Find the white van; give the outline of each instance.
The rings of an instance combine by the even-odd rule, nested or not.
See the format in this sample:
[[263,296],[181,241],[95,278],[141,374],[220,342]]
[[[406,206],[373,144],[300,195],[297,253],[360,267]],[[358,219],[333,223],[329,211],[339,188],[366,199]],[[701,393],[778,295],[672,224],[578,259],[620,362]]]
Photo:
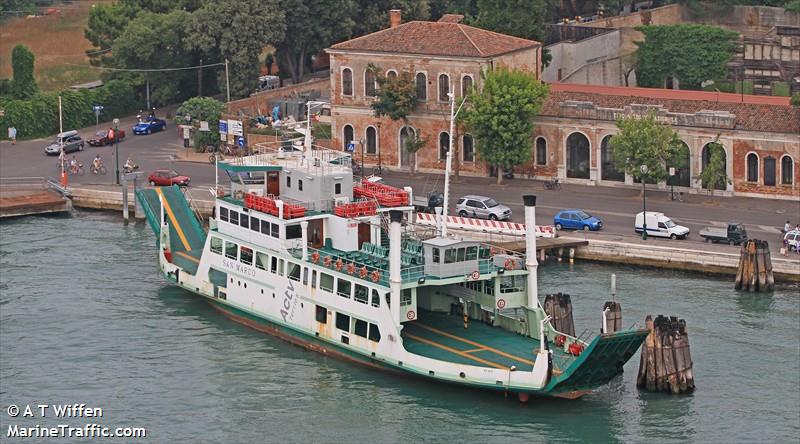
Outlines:
[[[647,211],[646,217],[647,232],[648,236],[662,237],[674,239],[678,238],[685,239],[691,231],[687,228],[676,224],[662,213],[658,212],[653,212]],[[635,232],[641,234],[644,229],[645,213],[641,212],[635,216]]]

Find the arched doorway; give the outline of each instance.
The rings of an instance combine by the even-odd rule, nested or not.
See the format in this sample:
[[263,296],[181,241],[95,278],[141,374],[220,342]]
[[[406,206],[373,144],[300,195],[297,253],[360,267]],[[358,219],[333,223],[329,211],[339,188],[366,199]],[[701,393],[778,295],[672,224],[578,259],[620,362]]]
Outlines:
[[[712,165],[712,167],[721,169],[727,179],[727,160],[725,151],[722,145],[714,142],[709,142],[703,148],[701,162],[701,171],[705,171],[712,162],[718,162],[718,165]],[[724,190],[727,188],[727,180],[717,181],[713,189]],[[706,188],[706,184],[704,180],[701,185],[704,188]]]
[[354,139],[354,129],[352,125],[346,124],[343,128],[343,137],[342,141],[343,145],[343,151],[348,151],[348,146]]
[[610,145],[611,135],[608,135],[602,139],[601,144],[601,180],[624,182],[625,178],[625,172],[617,169],[615,166],[612,153],[613,149]]
[[405,126],[400,130],[399,137],[399,143],[398,148],[399,150],[398,157],[400,160],[400,168],[406,168],[410,167],[413,160],[412,154],[407,151],[406,146],[406,142],[410,139],[412,140],[416,138],[416,133],[413,127],[409,126]]
[[573,178],[590,179],[590,144],[588,138],[581,133],[575,132],[568,137],[566,142],[567,178]]
[[675,175],[667,177],[667,184],[672,186],[689,187],[691,186],[690,151],[688,146],[685,142],[681,142],[681,147],[675,158],[672,162],[667,162],[667,172],[671,168],[675,168]]

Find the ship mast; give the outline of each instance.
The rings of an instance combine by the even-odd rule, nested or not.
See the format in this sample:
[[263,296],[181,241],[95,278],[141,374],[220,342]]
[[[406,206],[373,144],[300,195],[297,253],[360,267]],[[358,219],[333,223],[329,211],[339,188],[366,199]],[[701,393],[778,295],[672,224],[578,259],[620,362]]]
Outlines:
[[444,199],[442,213],[440,216],[441,228],[441,237],[447,237],[447,223],[449,194],[449,184],[452,165],[453,140],[455,129],[455,119],[465,103],[466,103],[466,97],[462,102],[456,111],[455,108],[455,98],[453,90],[453,86],[451,83],[450,87],[450,91],[448,94],[450,105],[450,117],[449,140],[446,161],[444,192]]

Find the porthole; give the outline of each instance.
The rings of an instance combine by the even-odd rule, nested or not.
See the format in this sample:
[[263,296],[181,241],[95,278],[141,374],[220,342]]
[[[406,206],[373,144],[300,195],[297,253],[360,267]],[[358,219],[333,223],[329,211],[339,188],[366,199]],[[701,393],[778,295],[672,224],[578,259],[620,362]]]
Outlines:
[[460,372],[459,375],[461,378],[465,378],[465,374],[464,372]]

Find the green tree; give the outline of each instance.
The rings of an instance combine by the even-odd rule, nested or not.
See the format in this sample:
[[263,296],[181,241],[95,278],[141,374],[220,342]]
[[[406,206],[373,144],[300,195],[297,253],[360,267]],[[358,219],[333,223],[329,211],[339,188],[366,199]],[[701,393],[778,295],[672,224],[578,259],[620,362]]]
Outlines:
[[121,3],[112,3],[108,4],[98,4],[91,8],[87,25],[84,31],[85,36],[97,49],[88,52],[92,54],[102,55],[101,51],[111,48],[114,42],[124,31],[126,27],[135,17],[138,10],[130,6],[125,5]]
[[430,6],[428,0],[357,0],[358,19],[355,23],[353,29],[353,35],[358,36],[384,29],[389,27],[389,16],[388,11],[392,9],[400,9],[402,12],[402,21],[406,22],[414,20],[428,20],[430,17]]
[[[642,117],[636,116],[618,118],[617,125],[619,132],[610,139],[610,148],[615,169],[637,177],[647,182],[656,182],[665,180],[668,175],[667,164],[680,168],[683,161],[679,154],[683,154],[683,144],[676,133],[671,127],[656,120],[655,114],[651,113]],[[641,165],[647,165],[649,171],[643,175],[640,170]]]
[[[183,45],[201,52],[205,61],[229,59],[230,86],[232,99],[246,96],[253,92],[257,85],[260,66],[258,58],[265,46],[281,40],[286,26],[284,13],[279,0],[220,0],[208,3],[193,13],[188,25],[188,32],[183,41]],[[220,77],[220,85],[225,85],[224,77]],[[224,76],[224,70],[220,70],[220,76]]]
[[282,71],[290,73],[293,83],[299,83],[302,79],[306,63],[321,50],[338,41],[347,39],[350,35],[355,22],[353,18],[356,14],[356,0],[330,0],[323,2],[316,0],[281,0],[282,10],[291,11],[291,19],[286,21],[286,29],[281,39],[274,42]]
[[407,116],[412,113],[418,102],[414,78],[414,74],[409,70],[402,70],[399,75],[389,78],[380,74],[381,70],[372,64],[368,69],[376,75],[376,79],[378,84],[377,97],[370,105],[376,117],[386,116],[393,120],[407,120]]
[[208,122],[210,131],[195,131],[195,150],[201,150],[208,145],[218,146],[220,139],[217,123],[225,109],[225,104],[215,99],[208,97],[195,97],[183,102],[177,111],[175,120],[177,124],[187,124],[186,116],[190,117],[191,124],[197,129],[199,129],[201,120]]
[[791,96],[790,103],[793,106],[800,106],[800,92],[797,92]]
[[544,36],[545,4],[544,0],[477,0],[478,16],[471,24],[481,28],[526,39],[543,40]]
[[796,13],[800,14],[800,0],[790,0],[785,4],[785,8],[787,11]]
[[539,81],[534,74],[500,67],[492,71],[482,73],[483,87],[480,91],[473,89],[467,97],[467,106],[461,112],[459,118],[474,137],[477,145],[476,150],[479,157],[498,169],[497,183],[501,183],[503,168],[509,168],[527,161],[531,156],[533,120],[538,113],[548,92],[548,87]]
[[715,189],[722,188],[731,182],[727,175],[726,170],[725,154],[723,146],[715,141],[707,145],[709,151],[707,164],[698,176],[700,178],[702,186],[713,195]]
[[14,98],[21,99],[29,98],[37,94],[39,90],[34,78],[34,55],[26,46],[19,44],[12,51],[12,58],[13,79],[11,85],[11,94]]
[[2,22],[13,17],[18,17],[33,13],[36,9],[35,0],[2,0],[0,3],[0,22]]
[[726,66],[734,51],[734,40],[739,34],[718,27],[695,24],[677,24],[675,25],[653,25],[637,27],[645,36],[644,42],[637,42],[637,81],[640,86],[651,87],[662,87],[666,78],[671,75],[677,78],[682,89],[700,89],[702,81],[721,79],[727,75]]
[[427,145],[428,141],[427,138],[423,138],[422,135],[421,130],[420,130],[412,136],[405,139],[404,148],[407,152],[411,154],[410,169],[410,175],[414,176],[416,172],[416,153],[422,148]]

